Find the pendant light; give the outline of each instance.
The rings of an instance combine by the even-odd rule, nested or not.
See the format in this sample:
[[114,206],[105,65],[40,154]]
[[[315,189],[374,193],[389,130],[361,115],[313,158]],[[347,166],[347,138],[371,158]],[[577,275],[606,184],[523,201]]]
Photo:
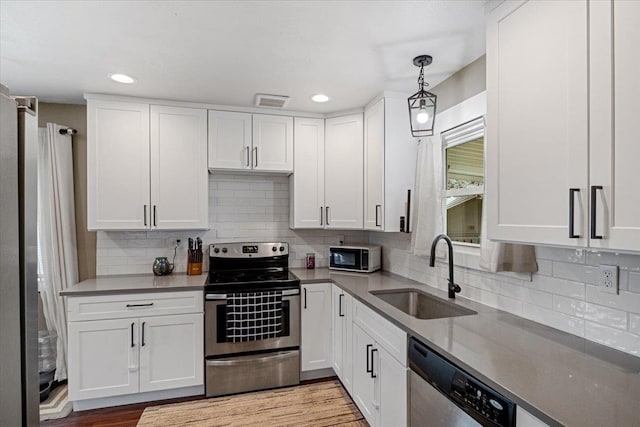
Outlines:
[[436,110],[436,96],[423,88],[429,84],[424,82],[424,67],[432,64],[432,57],[428,55],[420,55],[413,59],[414,65],[420,67],[420,71],[418,81],[419,91],[408,98],[408,103],[412,136],[416,137],[433,136],[434,122]]

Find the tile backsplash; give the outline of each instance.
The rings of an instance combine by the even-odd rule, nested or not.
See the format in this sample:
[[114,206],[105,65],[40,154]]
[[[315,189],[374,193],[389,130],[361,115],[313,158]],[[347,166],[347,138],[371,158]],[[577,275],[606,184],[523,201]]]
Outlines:
[[[133,232],[99,232],[97,238],[97,275],[150,273],[154,257],[165,256],[172,260],[174,240],[181,239],[176,259],[176,272],[186,271],[186,249],[188,237],[200,236],[205,244],[229,241],[286,241],[290,243],[291,267],[303,267],[306,253],[316,253],[316,266],[327,266],[328,247],[342,240],[347,243],[366,242],[383,245],[383,265],[385,270],[446,290],[447,265],[438,262],[436,268],[429,268],[427,258],[413,256],[410,249],[410,236],[403,233],[384,233],[357,231],[289,230],[289,177],[278,175],[220,174],[209,176],[209,231]],[[456,267],[456,280],[463,288],[459,295],[634,355],[640,356],[640,256],[602,252],[545,247],[536,247],[539,272],[530,276],[510,273],[490,273],[476,269]],[[596,285],[599,264],[620,265],[620,295],[601,293]],[[205,252],[205,271],[208,258]]]
[[[508,273],[491,273],[469,268],[455,267],[455,280],[462,286],[462,292],[458,295],[564,331],[640,357],[640,256],[581,250],[546,247],[536,247],[539,271],[532,275]],[[410,236],[402,233],[377,233],[371,232],[370,243],[382,245],[384,269],[446,291],[448,271],[445,263],[438,263],[435,268],[429,268],[427,258],[414,256],[410,249]],[[602,293],[596,285],[600,264],[616,265],[620,267],[619,283],[620,295]]]
[[327,266],[328,246],[338,244],[342,239],[345,243],[366,242],[369,234],[363,231],[289,230],[289,178],[282,175],[215,174],[209,176],[209,231],[153,231],[131,232],[109,231],[97,232],[97,275],[108,275],[150,273],[155,257],[166,256],[172,261],[176,239],[181,239],[175,262],[175,272],[186,272],[186,259],[187,241],[189,237],[201,237],[205,246],[205,270],[208,270],[208,243],[239,241],[285,241],[290,243],[290,267],[303,267],[306,254],[312,252],[316,254],[316,266]]

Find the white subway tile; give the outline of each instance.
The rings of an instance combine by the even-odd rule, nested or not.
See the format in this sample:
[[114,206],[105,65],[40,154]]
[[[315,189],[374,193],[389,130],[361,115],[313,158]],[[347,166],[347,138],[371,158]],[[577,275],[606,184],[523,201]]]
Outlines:
[[584,299],[585,295],[585,284],[546,276],[534,275],[532,281],[533,282],[525,282],[525,286],[529,286],[534,289],[551,293],[577,298]]
[[525,302],[523,306],[523,317],[561,330],[579,336],[584,337],[584,333],[585,321],[576,317],[570,316],[547,309],[533,304],[529,304]]
[[640,336],[631,333],[618,330],[597,324],[598,323],[587,322],[586,327],[586,338],[588,339],[622,351],[628,353],[638,356],[640,356]]
[[587,264],[597,266],[602,264],[609,265],[617,265],[622,269],[626,269],[631,271],[640,272],[640,256],[636,255],[616,253],[612,252],[588,252],[586,260]]
[[569,249],[552,247],[536,246],[535,251],[537,259],[543,259],[555,261],[560,261],[576,263],[585,263],[585,250],[579,249]]
[[628,272],[628,291],[636,293],[640,293],[640,273],[634,272]]
[[625,291],[621,291],[618,295],[601,292],[599,287],[595,286],[586,286],[586,300],[597,304],[622,310],[635,313],[640,313],[640,294]]
[[581,318],[619,329],[627,330],[627,314],[626,312],[594,304],[557,295],[554,295],[553,300],[555,310],[569,315]]
[[629,313],[629,331],[637,335],[640,335],[640,315]]
[[572,281],[594,284],[598,284],[599,274],[599,268],[593,266],[555,261],[553,264],[553,276],[555,277]]

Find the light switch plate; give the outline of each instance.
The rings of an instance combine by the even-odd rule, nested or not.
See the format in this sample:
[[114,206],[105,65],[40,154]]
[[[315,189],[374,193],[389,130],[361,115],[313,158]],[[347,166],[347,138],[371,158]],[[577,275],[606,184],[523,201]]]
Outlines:
[[613,294],[618,294],[619,289],[618,282],[618,266],[612,265],[600,265],[600,274],[599,279],[600,291]]

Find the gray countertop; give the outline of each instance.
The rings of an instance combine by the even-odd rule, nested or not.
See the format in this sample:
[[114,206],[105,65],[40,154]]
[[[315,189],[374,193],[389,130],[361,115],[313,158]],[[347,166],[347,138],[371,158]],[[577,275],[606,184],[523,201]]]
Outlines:
[[[453,303],[479,312],[475,315],[440,319],[422,320],[410,316],[372,295],[370,291],[413,288],[447,299],[447,293],[392,273],[380,272],[371,274],[332,272],[324,267],[313,270],[299,269],[290,270],[304,283],[333,282],[395,324],[488,385],[507,396],[542,420],[552,425],[583,426],[640,426],[640,359],[592,342],[463,298],[464,288]],[[103,276],[82,282],[60,293],[67,296],[169,291],[202,290],[207,276],[188,276],[183,273],[160,277],[149,275]]]
[[120,293],[160,292],[167,291],[174,291],[203,290],[207,274],[192,276],[181,273],[175,273],[167,276],[155,276],[151,274],[135,275],[101,276],[81,282],[65,290],[60,292],[60,295],[67,296],[78,296],[101,295]]
[[369,292],[377,290],[416,288],[447,300],[447,293],[409,279],[386,272],[370,274],[331,272],[327,269],[292,269],[303,283],[332,281],[359,300],[365,303],[383,316],[484,382],[512,399],[542,420],[552,425],[583,426],[640,426],[640,359],[586,340],[463,298],[464,288],[454,303],[476,311],[479,315],[427,320],[414,318],[386,303]]

